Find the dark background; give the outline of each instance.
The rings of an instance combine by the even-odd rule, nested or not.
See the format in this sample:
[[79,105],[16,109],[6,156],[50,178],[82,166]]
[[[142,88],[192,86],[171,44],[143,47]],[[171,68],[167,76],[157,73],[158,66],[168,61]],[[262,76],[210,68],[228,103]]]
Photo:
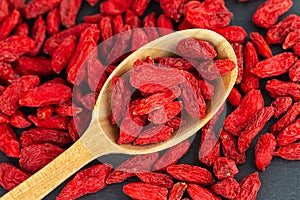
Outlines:
[[[300,199],[300,168],[299,161],[286,161],[277,157],[272,160],[271,164],[267,167],[265,172],[260,172],[261,188],[257,196],[257,200],[295,200]],[[258,28],[252,23],[251,18],[256,8],[264,1],[260,0],[243,3],[239,3],[238,0],[225,0],[227,6],[234,15],[230,24],[243,26],[248,33],[255,31],[257,31],[264,35],[266,31]],[[123,183],[110,185],[97,193],[87,195],[81,198],[83,200],[90,200],[94,199],[103,200],[115,200],[120,199],[124,200],[131,199],[122,192],[123,185],[130,182],[139,181],[136,177],[129,179]],[[235,178],[239,181],[245,176],[256,171],[253,151],[257,138],[252,142],[252,146],[247,152],[247,160],[245,164],[238,167],[240,172]],[[179,162],[194,165],[201,165],[197,158],[200,138],[200,134],[197,134],[193,141],[192,147],[189,151]],[[93,7],[84,2],[79,14],[77,22],[82,22],[83,16],[94,14],[99,12],[99,4]],[[103,160],[110,161],[115,165],[116,165],[127,158],[127,156],[115,155],[100,159]],[[289,14],[294,13],[300,15],[300,0],[294,0],[294,5],[289,11],[289,12],[280,17],[279,21]],[[272,100],[264,89],[267,79],[261,80],[260,86],[267,106]],[[151,12],[156,11],[159,15],[161,12],[159,5],[153,0],[146,11],[145,15]],[[46,197],[44,199],[50,200],[55,199],[69,179]],[[17,165],[17,160],[8,158],[0,151],[0,162],[9,162]],[[267,132],[274,122],[273,118],[265,127],[261,134]],[[273,45],[272,48],[274,54],[278,53],[282,51],[281,47]],[[0,196],[7,192],[2,188],[0,188]],[[287,79],[286,74],[279,79]],[[87,167],[99,162],[95,161],[87,166]],[[227,112],[232,110],[229,105]]]

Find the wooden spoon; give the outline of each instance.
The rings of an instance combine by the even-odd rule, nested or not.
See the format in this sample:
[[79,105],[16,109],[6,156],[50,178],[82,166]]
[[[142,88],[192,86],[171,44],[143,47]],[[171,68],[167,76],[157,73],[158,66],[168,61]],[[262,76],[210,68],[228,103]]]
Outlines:
[[107,154],[118,153],[134,155],[135,154],[145,154],[160,151],[175,145],[190,137],[205,125],[219,109],[226,99],[235,83],[237,76],[237,68],[224,76],[217,82],[213,99],[209,104],[206,117],[202,120],[190,118],[185,125],[180,128],[168,141],[157,144],[142,146],[134,146],[130,144],[120,145],[116,143],[118,135],[118,128],[110,124],[112,82],[112,76],[121,76],[130,70],[134,62],[138,59],[145,59],[146,56],[157,57],[163,57],[173,55],[170,51],[163,50],[167,49],[174,52],[176,46],[180,40],[187,38],[194,38],[207,41],[214,45],[218,53],[218,58],[223,59],[228,58],[237,63],[235,54],[231,46],[223,37],[212,31],[201,29],[191,29],[170,34],[160,38],[144,46],[132,54],[120,64],[108,79],[101,92],[94,108],[92,120],[88,129],[80,139],[68,149],[45,167],[33,175],[14,189],[3,196],[1,200],[32,200],[41,199],[81,168],[96,158]]

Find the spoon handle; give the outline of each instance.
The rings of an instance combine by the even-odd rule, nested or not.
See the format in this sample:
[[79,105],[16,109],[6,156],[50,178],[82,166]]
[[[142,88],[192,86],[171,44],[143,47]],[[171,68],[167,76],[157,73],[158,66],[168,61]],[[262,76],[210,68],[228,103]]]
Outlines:
[[80,139],[67,150],[54,160],[42,169],[33,175],[25,181],[11,191],[4,195],[1,200],[33,200],[41,199],[44,197],[54,189],[68,178],[82,167],[91,161],[95,158],[85,147],[82,141]]

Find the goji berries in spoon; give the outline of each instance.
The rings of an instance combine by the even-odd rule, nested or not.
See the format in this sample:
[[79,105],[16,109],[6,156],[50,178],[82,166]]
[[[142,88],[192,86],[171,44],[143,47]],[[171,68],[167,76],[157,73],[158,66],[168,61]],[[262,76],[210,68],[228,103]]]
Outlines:
[[188,119],[185,125],[175,133],[176,137],[171,137],[167,142],[151,145],[142,146],[124,145],[119,145],[116,143],[118,135],[116,126],[110,124],[112,84],[112,77],[117,76],[121,76],[130,70],[137,59],[144,60],[146,55],[156,58],[169,56],[170,52],[163,49],[174,49],[180,40],[187,38],[193,38],[206,41],[212,44],[215,48],[218,55],[218,59],[231,59],[236,65],[236,57],[230,44],[221,36],[211,31],[200,29],[192,29],[174,33],[158,39],[150,43],[133,53],[118,66],[108,79],[99,95],[93,114],[93,118],[89,128],[86,132],[76,143],[45,167],[14,189],[2,197],[2,199],[41,199],[82,167],[99,156],[106,155],[112,153],[137,154],[144,154],[159,151],[173,146],[188,138],[195,133],[206,124],[219,109],[229,94],[237,78],[237,67],[233,70],[222,77],[217,83],[215,88],[214,105],[208,108],[207,112],[204,118],[200,120],[196,120]]

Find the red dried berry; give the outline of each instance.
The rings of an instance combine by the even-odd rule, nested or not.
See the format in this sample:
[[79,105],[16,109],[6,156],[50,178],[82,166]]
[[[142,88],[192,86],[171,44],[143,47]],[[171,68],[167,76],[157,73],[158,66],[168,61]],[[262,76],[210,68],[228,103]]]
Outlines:
[[13,189],[28,178],[30,177],[30,174],[26,173],[19,169],[8,163],[1,163],[0,166],[0,185],[5,189],[9,191]]
[[245,152],[249,147],[252,141],[257,134],[262,130],[265,125],[274,114],[274,108],[272,107],[264,107],[258,111],[250,118],[248,123],[244,130],[240,133],[240,135],[238,139],[238,148],[240,152]]
[[236,196],[240,191],[240,185],[234,178],[230,177],[228,177],[222,181],[218,182],[212,186],[211,187],[212,192],[221,196],[228,199],[234,199]]
[[255,147],[255,160],[256,166],[258,170],[264,171],[265,169],[270,163],[272,159],[276,146],[276,141],[275,137],[271,134],[267,133],[259,137]]
[[0,150],[2,151],[9,157],[19,158],[20,152],[20,144],[17,137],[15,133],[10,127],[8,124],[2,123],[0,125],[0,133],[1,131],[0,140]]
[[123,188],[123,192],[127,195],[134,199],[145,200],[151,199],[154,200],[166,200],[167,198],[168,190],[165,188],[149,184],[136,182],[138,183],[130,183],[124,186]]
[[47,143],[43,143],[45,144],[40,144],[23,147],[21,150],[19,163],[21,168],[26,171],[32,173],[34,173],[41,169],[64,151],[65,150],[54,145]]
[[105,180],[112,169],[112,168],[113,167],[108,164],[99,164],[82,170],[76,174],[74,178],[66,185],[56,199],[59,200],[72,199],[76,199],[82,196],[90,193],[94,193],[99,191],[106,187],[106,185]]
[[229,177],[234,177],[239,171],[237,167],[235,162],[232,160],[225,157],[220,157],[214,162],[213,171],[215,175],[219,180],[223,180]]
[[168,167],[167,167],[166,171],[172,176],[177,179],[180,180],[190,183],[194,183],[205,186],[210,185],[214,182],[214,180],[212,175],[207,169],[197,166],[193,166],[185,164],[178,164],[176,165],[172,165]]
[[226,26],[228,27],[221,28],[214,30],[216,32],[221,35],[228,41],[231,43],[239,43],[243,44],[247,36],[247,34],[244,28],[240,26]]

